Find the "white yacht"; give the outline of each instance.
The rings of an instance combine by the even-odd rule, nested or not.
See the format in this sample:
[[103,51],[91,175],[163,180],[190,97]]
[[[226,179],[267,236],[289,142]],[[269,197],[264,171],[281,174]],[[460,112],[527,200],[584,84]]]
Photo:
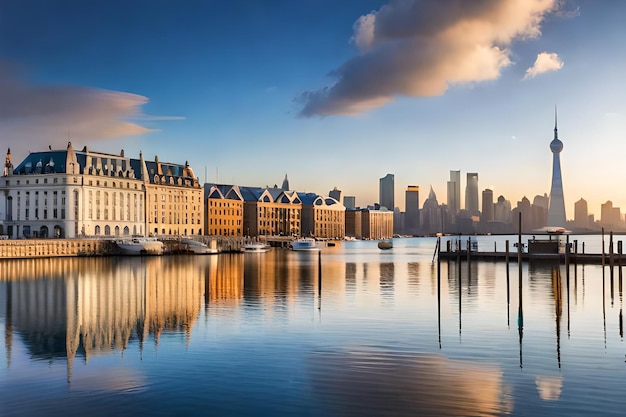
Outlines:
[[302,238],[295,240],[291,243],[291,249],[295,251],[320,251],[321,247],[316,243],[315,239],[306,237],[307,238]]
[[162,255],[164,251],[164,247],[163,243],[155,238],[147,237],[131,237],[133,238],[122,239],[115,242],[118,247],[123,254],[132,255]]

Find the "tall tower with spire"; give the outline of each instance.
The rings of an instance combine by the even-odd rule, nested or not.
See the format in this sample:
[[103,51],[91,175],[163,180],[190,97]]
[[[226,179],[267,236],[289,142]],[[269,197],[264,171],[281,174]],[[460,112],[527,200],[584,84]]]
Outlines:
[[547,223],[547,227],[565,227],[566,223],[566,219],[562,179],[560,161],[560,153],[563,148],[563,142],[558,138],[557,117],[557,112],[555,106],[555,118],[554,137],[550,144],[550,148],[553,154],[553,162],[552,179],[549,203]]

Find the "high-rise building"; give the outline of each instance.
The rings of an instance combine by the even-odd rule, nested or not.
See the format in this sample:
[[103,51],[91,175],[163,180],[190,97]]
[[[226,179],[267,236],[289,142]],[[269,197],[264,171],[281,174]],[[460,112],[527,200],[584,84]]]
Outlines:
[[610,200],[605,203],[601,205],[601,215],[600,222],[601,226],[605,228],[609,231],[617,230],[622,228],[621,211],[619,207],[613,207],[613,203]]
[[547,225],[549,227],[566,227],[566,219],[562,180],[560,162],[560,153],[564,147],[562,141],[558,139],[557,119],[556,108],[555,110],[555,118],[554,137],[550,144],[550,148],[553,154],[553,164],[551,188],[548,212]]
[[342,200],[343,193],[340,189],[339,191],[336,186],[329,192],[329,197],[333,198],[338,201],[341,202]]
[[581,229],[588,229],[590,225],[589,226],[589,221],[588,206],[587,201],[582,198],[576,202],[574,206],[575,213],[574,224],[576,228]]
[[381,178],[379,184],[379,201],[380,207],[384,207],[391,211],[393,211],[395,207],[394,202],[394,174],[387,174],[385,177]]
[[415,186],[409,185],[405,193],[405,204],[404,227],[404,233],[408,234],[417,235],[419,232],[419,186]]
[[450,179],[447,184],[447,207],[449,213],[452,217],[453,220],[461,209],[460,204],[461,200],[460,198],[461,176],[460,170],[450,170]]
[[281,188],[283,191],[289,191],[290,189],[289,181],[286,173],[283,182]]
[[465,196],[465,208],[472,216],[479,213],[478,184],[478,173],[467,173],[467,178]]
[[485,189],[482,193],[482,209],[481,222],[488,222],[494,220],[494,208],[493,191],[490,189]]

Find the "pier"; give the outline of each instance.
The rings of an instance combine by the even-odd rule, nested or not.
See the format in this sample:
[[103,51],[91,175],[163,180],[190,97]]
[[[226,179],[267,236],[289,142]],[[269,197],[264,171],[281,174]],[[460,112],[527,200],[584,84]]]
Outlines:
[[[612,235],[610,238],[609,253],[579,253],[577,241],[570,243],[568,239],[565,243],[562,238],[537,239],[533,236],[521,249],[521,253],[518,252],[517,242],[511,245],[506,241],[505,249],[501,251],[478,251],[476,241],[469,238],[464,242],[459,241],[454,242],[448,241],[447,246],[440,251],[439,255],[442,260],[479,261],[495,261],[518,262],[518,258],[521,262],[539,262],[546,261],[564,264],[596,264],[621,266],[624,262],[622,251],[622,241],[617,241],[617,253],[613,249]],[[455,248],[452,243],[456,243]]]

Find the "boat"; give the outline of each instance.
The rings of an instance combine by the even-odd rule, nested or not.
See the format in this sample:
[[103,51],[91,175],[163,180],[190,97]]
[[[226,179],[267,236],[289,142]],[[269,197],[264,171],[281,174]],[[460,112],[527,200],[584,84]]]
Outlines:
[[247,253],[259,253],[268,252],[271,248],[272,247],[263,243],[255,242],[253,243],[249,243],[244,246],[241,250],[242,252]]
[[115,242],[117,246],[123,254],[132,255],[162,255],[164,251],[164,246],[162,242],[155,238],[147,237],[133,237],[131,238],[118,240]]
[[322,249],[313,238],[301,238],[293,241],[290,246],[292,250],[297,251],[319,251]]
[[391,240],[383,240],[378,242],[378,248],[382,250],[386,250],[391,249],[393,248],[393,244]]
[[219,252],[217,248],[213,248],[202,242],[192,239],[184,239],[181,241],[188,251],[194,254],[216,254]]

